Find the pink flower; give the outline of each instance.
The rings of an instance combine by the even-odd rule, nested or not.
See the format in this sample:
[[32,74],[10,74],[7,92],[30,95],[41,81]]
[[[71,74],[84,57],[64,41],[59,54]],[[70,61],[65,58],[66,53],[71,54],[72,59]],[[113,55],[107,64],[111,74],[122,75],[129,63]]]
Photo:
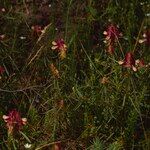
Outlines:
[[134,71],[136,71],[141,68],[148,66],[147,64],[146,66],[143,59],[139,59],[135,60],[134,57],[133,53],[132,52],[128,52],[125,56],[125,59],[122,61],[117,62],[124,67],[129,68],[130,68]]
[[0,74],[2,74],[6,71],[5,70],[1,65],[0,67]]
[[125,56],[125,57],[124,61],[123,66],[128,68],[132,68],[132,66],[135,66],[135,60],[132,53],[130,52],[128,52]]
[[53,47],[52,45],[51,49],[54,50],[58,51],[61,59],[64,59],[66,56],[67,47],[63,39],[59,39],[57,40],[52,42]]
[[67,48],[67,45],[66,47],[65,43],[63,39],[59,39],[57,40],[52,42],[52,46],[53,44],[52,48],[53,50],[57,50],[60,51]]
[[119,38],[121,34],[118,29],[115,25],[111,24],[110,27],[109,25],[106,31],[105,30],[103,34],[106,35],[106,40],[111,40],[111,42],[115,42],[115,40]]
[[8,133],[13,133],[14,129],[15,131],[19,131],[22,127],[22,126],[26,124],[27,120],[26,118],[21,118],[20,113],[15,109],[11,111],[10,111],[8,115],[9,116],[3,115],[4,122],[5,121],[7,124],[6,125],[8,129]]
[[150,45],[150,30],[146,30],[143,35],[143,39],[141,39],[140,38],[139,43],[144,43],[148,45],[149,47]]
[[109,52],[107,53],[113,54],[114,52],[114,45],[116,41],[117,39],[118,41],[118,39],[121,35],[121,34],[118,29],[115,25],[111,24],[112,25],[108,26],[107,30],[102,33],[106,36],[105,39],[105,43],[106,43],[108,47],[107,51]]
[[135,60],[132,52],[128,52],[125,56],[125,59],[123,61],[119,61],[119,64],[123,66],[123,67],[130,68],[134,71],[137,71],[137,68],[135,66]]
[[139,66],[137,67],[141,68],[146,66],[143,59],[139,60],[138,58],[135,62],[136,66]]

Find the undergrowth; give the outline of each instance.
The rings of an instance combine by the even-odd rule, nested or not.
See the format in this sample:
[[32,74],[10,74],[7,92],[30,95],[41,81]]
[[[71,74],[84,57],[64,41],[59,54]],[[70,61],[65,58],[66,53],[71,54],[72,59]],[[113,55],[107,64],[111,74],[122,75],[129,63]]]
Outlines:
[[0,2],[0,119],[0,149],[15,149],[22,150],[26,149],[41,150],[49,149],[58,150],[85,150],[120,150],[139,149],[146,150],[150,149],[149,111],[150,105],[149,100],[150,96],[149,94],[150,88],[149,84],[150,76],[149,72],[150,60],[149,52],[150,40],[150,19],[149,14],[150,4],[145,0],[124,0],[120,1],[114,0],[90,0],[84,1],[64,0],[60,1],[46,0],[5,0]]

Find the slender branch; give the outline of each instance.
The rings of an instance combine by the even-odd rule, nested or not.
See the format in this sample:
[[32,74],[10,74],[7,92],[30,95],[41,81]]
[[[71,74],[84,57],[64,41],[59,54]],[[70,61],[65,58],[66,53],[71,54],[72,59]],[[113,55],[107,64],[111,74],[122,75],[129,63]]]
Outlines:
[[133,49],[133,54],[135,52],[139,39],[141,33],[143,28],[144,23],[144,19],[143,21],[140,28],[138,35],[136,39],[136,42]]
[[13,93],[17,92],[21,92],[32,89],[37,88],[42,88],[46,86],[47,84],[39,86],[32,86],[21,89],[13,90],[9,90],[0,88],[1,93],[2,92]]

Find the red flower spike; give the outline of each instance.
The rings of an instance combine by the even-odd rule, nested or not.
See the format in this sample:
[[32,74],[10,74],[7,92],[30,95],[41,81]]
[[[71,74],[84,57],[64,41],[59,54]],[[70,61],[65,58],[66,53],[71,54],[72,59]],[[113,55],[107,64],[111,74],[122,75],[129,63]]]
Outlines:
[[10,111],[8,115],[9,116],[3,115],[4,122],[5,120],[6,123],[8,124],[6,124],[8,129],[8,133],[13,133],[14,129],[15,131],[19,131],[22,127],[22,126],[26,124],[27,120],[26,118],[21,118],[20,114],[19,113],[19,112],[14,109],[15,110]]
[[131,68],[134,66],[135,66],[135,60],[132,53],[130,52],[128,52],[125,56],[124,62],[123,65],[124,67]]
[[133,52],[129,52],[125,55],[125,59],[122,61],[117,62],[124,67],[129,68],[130,68],[134,71],[137,71],[136,64],[136,62],[132,53]]
[[63,39],[59,39],[57,40],[52,42],[53,47],[52,45],[51,49],[54,50],[55,50],[59,52],[59,55],[61,59],[64,59],[66,57],[67,47]]
[[52,47],[53,50],[58,49],[56,50],[60,51],[67,48],[67,45],[66,47],[65,43],[63,39],[59,39],[57,40],[52,42],[53,46]]
[[6,71],[5,70],[1,65],[0,67],[0,74],[2,74]]
[[110,27],[109,25],[106,31],[104,31],[104,33],[106,36],[106,40],[111,40],[111,42],[115,42],[116,39],[120,37],[121,34],[118,29],[115,25],[111,24]]
[[111,24],[112,25],[108,26],[107,30],[102,33],[105,35],[106,35],[105,42],[106,43],[108,47],[107,51],[109,52],[107,53],[113,54],[114,52],[114,45],[116,41],[121,35],[121,34],[118,29],[115,25]]
[[125,59],[122,61],[118,61],[118,64],[123,66],[124,67],[128,68],[132,68],[133,71],[136,71],[141,68],[149,66],[147,64],[146,66],[143,59],[139,59],[135,60],[133,55],[132,52],[128,52],[125,56]]

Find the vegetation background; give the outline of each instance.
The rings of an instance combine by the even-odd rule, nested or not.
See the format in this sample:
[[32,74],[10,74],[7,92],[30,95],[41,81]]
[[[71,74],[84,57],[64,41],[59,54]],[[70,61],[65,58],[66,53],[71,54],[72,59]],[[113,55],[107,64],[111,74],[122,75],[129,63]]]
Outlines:
[[[1,0],[0,5],[0,105],[0,146],[2,150],[12,149],[22,150],[26,149],[39,150],[103,150],[139,150],[150,150],[150,89],[149,83],[150,79],[149,67],[150,55],[150,27],[150,3],[146,0],[61,0]],[[8,127],[3,119],[3,115],[7,115],[13,109],[17,110],[21,116],[27,118],[27,124],[21,129],[16,131],[10,139],[8,132]],[[107,45],[103,40],[108,40],[104,34],[112,24],[117,27],[122,36],[117,38],[114,47],[114,54],[109,54]],[[135,59],[144,59],[144,66],[134,72],[131,67],[124,67],[118,64],[118,61],[123,60],[127,52],[132,52]],[[63,39],[67,48],[66,52],[66,57],[60,58],[60,51],[52,50],[53,43],[58,41],[58,39]],[[146,36],[142,37],[145,31],[147,31],[146,41],[138,42]]]

